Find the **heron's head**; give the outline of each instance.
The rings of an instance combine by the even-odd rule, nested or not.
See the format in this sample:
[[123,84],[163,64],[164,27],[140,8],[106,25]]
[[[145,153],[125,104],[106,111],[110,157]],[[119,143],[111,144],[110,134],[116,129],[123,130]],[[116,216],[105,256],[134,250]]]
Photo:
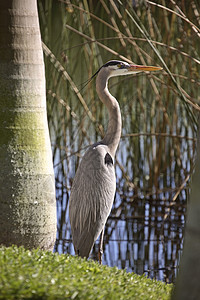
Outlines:
[[130,64],[124,61],[112,60],[106,63],[101,67],[97,71],[96,73],[92,75],[92,77],[88,79],[82,88],[83,89],[96,75],[100,75],[101,73],[101,79],[103,78],[107,80],[108,79],[111,77],[113,77],[123,75],[128,75],[138,73],[144,71],[148,72],[151,71],[155,71],[162,70],[162,68],[161,67],[149,66],[138,65]]
[[102,66],[99,71],[102,69],[103,71],[103,69],[108,72],[110,78],[111,77],[123,75],[126,75],[138,73],[144,71],[155,71],[162,70],[162,68],[161,67],[147,66],[130,64],[126,62],[122,61],[115,60],[111,60]]

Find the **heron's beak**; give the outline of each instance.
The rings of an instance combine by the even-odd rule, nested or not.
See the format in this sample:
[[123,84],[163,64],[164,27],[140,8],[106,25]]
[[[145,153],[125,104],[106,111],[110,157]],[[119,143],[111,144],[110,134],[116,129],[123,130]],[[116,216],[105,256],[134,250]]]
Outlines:
[[134,71],[136,72],[145,71],[158,71],[164,69],[160,67],[151,66],[135,65],[129,65],[131,66],[127,68],[129,72],[130,71]]

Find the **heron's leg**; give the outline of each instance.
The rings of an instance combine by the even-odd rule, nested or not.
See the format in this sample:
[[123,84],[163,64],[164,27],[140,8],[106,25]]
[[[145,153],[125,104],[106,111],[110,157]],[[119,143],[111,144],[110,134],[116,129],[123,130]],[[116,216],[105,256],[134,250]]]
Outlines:
[[104,231],[104,227],[100,235],[99,249],[98,253],[99,259],[99,264],[102,264],[102,260],[103,250],[103,243]]

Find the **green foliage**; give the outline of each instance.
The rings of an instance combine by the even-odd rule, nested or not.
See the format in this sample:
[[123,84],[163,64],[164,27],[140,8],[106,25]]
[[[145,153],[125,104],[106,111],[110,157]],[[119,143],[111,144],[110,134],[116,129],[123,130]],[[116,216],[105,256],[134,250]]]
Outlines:
[[110,268],[106,266],[100,266],[97,262],[91,261],[87,261],[81,258],[38,250],[29,251],[22,247],[18,248],[13,246],[9,248],[4,247],[0,248],[0,299],[135,299],[139,300],[152,299],[169,299],[172,287],[161,282],[153,281],[145,277],[123,271],[116,268]]

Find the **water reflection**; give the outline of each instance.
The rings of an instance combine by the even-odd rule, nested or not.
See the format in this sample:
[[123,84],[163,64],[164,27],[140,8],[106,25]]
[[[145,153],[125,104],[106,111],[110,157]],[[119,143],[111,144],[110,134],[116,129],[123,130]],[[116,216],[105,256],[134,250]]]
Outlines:
[[[142,274],[144,273],[150,277],[169,282],[174,280],[182,246],[184,221],[175,211],[163,222],[165,211],[168,205],[161,200],[146,199],[140,200],[139,199],[134,201],[132,208],[131,206],[132,216],[123,220],[112,220],[112,217],[108,222],[107,229],[108,243],[105,248],[105,262],[112,266],[116,265],[122,268],[126,268],[129,272],[133,271],[138,274]],[[180,204],[179,211],[182,210],[180,215],[184,215],[185,211],[185,207]],[[144,210],[144,214],[141,214],[141,208],[143,204]]]

